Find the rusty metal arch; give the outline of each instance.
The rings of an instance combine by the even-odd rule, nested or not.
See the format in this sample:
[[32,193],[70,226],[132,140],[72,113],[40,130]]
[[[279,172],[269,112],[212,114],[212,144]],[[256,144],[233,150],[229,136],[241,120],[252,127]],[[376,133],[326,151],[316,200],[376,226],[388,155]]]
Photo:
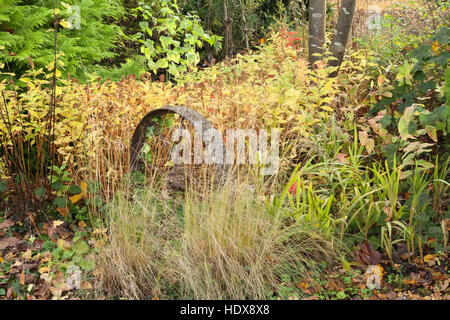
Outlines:
[[202,123],[202,134],[208,129],[213,127],[210,121],[198,112],[185,106],[166,106],[166,107],[155,109],[146,114],[136,127],[132,137],[130,149],[130,170],[133,172],[139,170],[143,162],[139,157],[140,152],[143,146],[145,138],[146,130],[149,126],[153,124],[153,118],[162,116],[168,114],[178,114],[192,125],[198,121]]

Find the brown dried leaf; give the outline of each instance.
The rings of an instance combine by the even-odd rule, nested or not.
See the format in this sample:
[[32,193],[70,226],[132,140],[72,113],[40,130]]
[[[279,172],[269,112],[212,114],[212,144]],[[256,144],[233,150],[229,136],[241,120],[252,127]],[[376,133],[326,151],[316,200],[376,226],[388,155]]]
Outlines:
[[6,298],[6,299],[10,299],[12,296],[13,291],[13,287],[9,287],[7,291]]
[[19,278],[19,284],[23,286],[24,284],[25,286],[25,274],[23,270]]
[[18,244],[19,240],[18,238],[12,237],[7,237],[9,238],[0,239],[0,250],[2,250],[8,247],[12,246],[16,246]]
[[374,250],[370,243],[367,241],[365,241],[361,244],[359,244],[359,248],[356,253],[356,257],[358,262],[363,266],[373,265],[377,265],[380,263],[381,259],[381,255],[378,251]]
[[393,300],[397,298],[397,294],[395,292],[391,291],[391,292],[386,293],[386,298],[390,300]]
[[335,160],[339,162],[344,164],[348,164],[349,162],[345,154],[341,153],[340,153],[335,156]]
[[12,227],[14,225],[14,221],[10,219],[6,220],[4,222],[0,223],[0,230],[2,230]]
[[81,288],[85,290],[89,290],[93,289],[93,287],[91,283],[87,281],[83,281],[81,284]]
[[67,218],[69,214],[69,208],[66,207],[62,208],[58,208],[60,207],[56,208],[59,213],[65,218]]

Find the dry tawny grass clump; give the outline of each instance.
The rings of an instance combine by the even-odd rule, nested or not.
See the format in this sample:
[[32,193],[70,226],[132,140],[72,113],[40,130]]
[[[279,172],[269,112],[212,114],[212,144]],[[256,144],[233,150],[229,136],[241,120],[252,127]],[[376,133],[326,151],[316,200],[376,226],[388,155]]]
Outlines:
[[229,299],[260,299],[269,298],[273,291],[281,282],[281,275],[303,272],[315,272],[315,266],[318,262],[335,258],[336,250],[331,242],[305,226],[297,224],[288,224],[280,215],[267,213],[263,201],[248,183],[237,182],[223,186],[218,190],[203,188],[200,194],[191,189],[183,197],[184,206],[176,210],[171,199],[146,189],[130,201],[123,195],[119,195],[110,210],[109,234],[110,242],[100,252],[97,263],[101,271],[104,288],[111,294],[130,298]]
[[166,281],[172,282],[171,272],[171,254],[176,241],[181,238],[181,229],[174,211],[169,204],[169,199],[162,195],[154,194],[148,188],[141,194],[135,194],[130,198],[129,192],[122,192],[117,195],[111,205],[109,213],[108,230],[109,242],[101,248],[97,257],[97,264],[99,268],[103,285],[107,292],[112,295],[129,298],[144,298],[149,299],[165,295],[164,286]]

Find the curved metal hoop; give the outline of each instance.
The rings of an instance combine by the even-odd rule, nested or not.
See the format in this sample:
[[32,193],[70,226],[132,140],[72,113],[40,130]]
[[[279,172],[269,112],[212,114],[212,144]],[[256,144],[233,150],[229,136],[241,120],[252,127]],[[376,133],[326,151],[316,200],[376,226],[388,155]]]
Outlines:
[[142,148],[145,140],[146,129],[153,124],[153,118],[162,116],[168,114],[177,114],[192,125],[196,122],[202,122],[202,135],[207,129],[212,128],[212,124],[203,116],[198,112],[190,108],[183,106],[167,106],[165,107],[156,109],[151,111],[145,115],[136,128],[132,137],[130,151],[130,170],[133,172],[139,170],[143,164],[143,162],[139,157]]

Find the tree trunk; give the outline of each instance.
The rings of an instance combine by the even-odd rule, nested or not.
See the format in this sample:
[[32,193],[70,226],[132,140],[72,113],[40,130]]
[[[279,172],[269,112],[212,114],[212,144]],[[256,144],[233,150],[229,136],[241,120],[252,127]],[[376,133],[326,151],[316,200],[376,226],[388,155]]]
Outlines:
[[309,58],[310,65],[313,69],[315,63],[320,60],[322,60],[322,58],[313,54],[324,54],[322,49],[325,44],[326,15],[326,0],[311,0],[309,7],[309,42],[308,40]]
[[225,37],[225,41],[224,46],[225,54],[226,58],[231,57],[232,51],[232,47],[233,43],[232,38],[232,20],[228,13],[228,0],[223,0],[224,16]]
[[213,3],[212,5],[212,0],[209,0],[208,4],[207,19],[206,17],[207,29],[209,33],[211,30],[210,26],[211,20],[211,13],[212,7]]
[[[339,11],[338,20],[336,27],[334,36],[331,45],[330,50],[332,54],[337,60],[332,59],[329,63],[330,66],[340,67],[341,63],[342,63],[349,37],[356,6],[356,0],[341,0],[341,6]],[[334,77],[337,75],[338,71],[338,69],[330,75]]]
[[249,40],[247,23],[245,14],[242,3],[242,0],[239,0],[240,9],[242,14],[244,36],[244,38],[246,50],[249,50]]

